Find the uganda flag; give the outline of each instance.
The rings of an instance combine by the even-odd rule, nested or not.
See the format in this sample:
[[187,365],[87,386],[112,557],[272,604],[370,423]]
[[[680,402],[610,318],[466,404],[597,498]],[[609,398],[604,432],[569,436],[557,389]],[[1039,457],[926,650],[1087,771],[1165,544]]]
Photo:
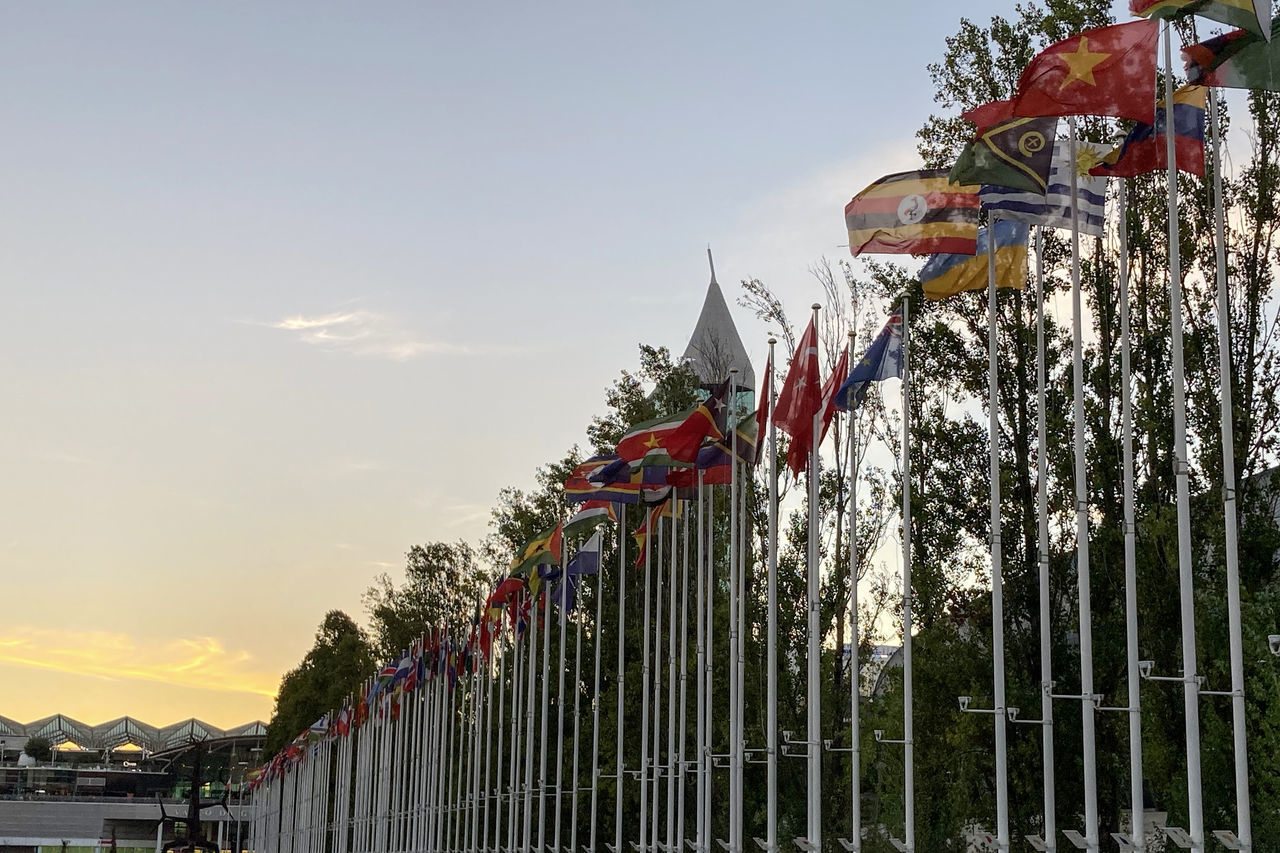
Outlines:
[[978,185],[954,185],[949,183],[949,169],[897,173],[884,176],[859,193],[846,205],[845,215],[851,253],[855,257],[863,253],[924,254],[939,252],[970,254],[975,253],[979,211]]
[[1271,13],[1271,0],[1130,0],[1130,11],[1134,16],[1153,18],[1178,18],[1189,15],[1193,15],[1224,23],[1230,26],[1248,30],[1260,36],[1267,37],[1270,31]]
[[1058,117],[1039,117],[1034,118],[1013,118],[991,127],[968,145],[950,171],[950,180],[956,183],[997,185],[1045,194],[1051,167]]

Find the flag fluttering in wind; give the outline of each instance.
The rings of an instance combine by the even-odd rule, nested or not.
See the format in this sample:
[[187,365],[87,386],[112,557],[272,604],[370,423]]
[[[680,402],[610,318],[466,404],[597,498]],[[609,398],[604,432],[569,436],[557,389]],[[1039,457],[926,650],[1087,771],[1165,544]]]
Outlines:
[[1153,18],[1177,18],[1193,15],[1224,23],[1233,27],[1247,30],[1269,39],[1271,32],[1271,0],[1130,0],[1130,11],[1134,16]]
[[[988,285],[989,271],[987,226],[979,232],[979,254],[975,256],[936,254],[930,257],[919,273],[925,298],[937,300],[965,291],[985,289]],[[996,281],[998,287],[1024,288],[1027,273],[1028,257],[1029,226],[1022,222],[996,219],[993,226],[996,248]]]
[[1280,91],[1280,25],[1280,18],[1272,24],[1272,36],[1270,41],[1244,30],[1238,30],[1183,48],[1182,54],[1189,83],[1209,86]]
[[[1070,158],[1068,141],[1058,140],[1055,147],[1048,192],[1042,195],[1013,190],[997,186],[984,186],[981,191],[982,207],[1000,218],[1056,228],[1071,228]],[[1088,171],[1102,161],[1101,151],[1091,144],[1077,143],[1076,169],[1077,173],[1077,203],[1080,233],[1101,237],[1104,231],[1105,179],[1090,176]]]
[[998,185],[1042,194],[1047,191],[1058,118],[1053,117],[1011,118],[995,125],[968,144],[950,171],[950,180],[957,183]]
[[[820,406],[822,413],[818,443],[820,445],[826,434],[835,412],[834,398],[837,390],[843,383],[848,372],[848,350],[846,346],[831,373],[824,382],[821,389]],[[811,449],[809,441],[802,441],[797,437],[791,444],[788,451],[787,464],[794,476],[798,477],[808,463],[808,455]]]
[[724,436],[729,409],[732,381],[727,379],[704,400],[693,411],[665,440],[665,448],[671,462],[691,465],[695,463],[699,449],[707,439],[716,440]]
[[1021,75],[1013,109],[1013,115],[1028,117],[1043,116],[1098,115],[1132,119],[1153,125],[1156,75],[1156,48],[1159,26],[1155,20],[1142,20],[1088,30],[1049,46],[1031,61]]
[[560,563],[562,548],[562,526],[558,524],[555,527],[536,536],[528,543],[519,556],[513,563],[510,570],[513,573],[525,572],[538,565],[543,564]]
[[963,118],[974,124],[976,128],[976,135],[981,136],[999,124],[1006,122],[1015,117],[1013,113],[1013,98],[985,103],[966,111],[961,114]]
[[752,460],[753,464],[759,464],[762,460],[764,443],[763,438],[766,433],[766,426],[768,421],[770,400],[773,381],[773,359],[772,346],[763,376],[758,404],[755,416],[755,452]]
[[662,416],[635,424],[619,442],[614,453],[621,459],[633,467],[652,465],[669,466],[672,462],[667,445],[670,439],[694,411],[688,411]]
[[606,521],[617,520],[611,502],[604,500],[590,500],[582,504],[576,513],[563,523],[563,535],[568,538],[575,539]]
[[[1167,168],[1166,114],[1161,100],[1154,125],[1139,123],[1130,131],[1121,145],[1103,158],[1103,162],[1091,169],[1090,174],[1095,176],[1127,178]],[[1205,125],[1207,88],[1190,84],[1175,90],[1173,116],[1174,122],[1175,162],[1177,169],[1202,177],[1205,172]]]
[[895,173],[884,176],[858,194],[846,205],[845,214],[851,254],[857,256],[864,253],[925,254],[941,251],[973,253],[978,221],[977,185],[950,185],[947,169]]
[[819,369],[818,346],[815,320],[811,319],[799,342],[774,410],[773,416],[776,426],[792,437],[791,453],[801,453],[801,458],[808,454],[812,443],[813,419],[822,407],[821,380]]
[[893,377],[901,378],[903,370],[902,331],[902,308],[900,304],[888,317],[884,327],[871,344],[863,357],[853,368],[834,396],[833,401],[836,408],[846,410],[857,407],[865,397],[869,383]]

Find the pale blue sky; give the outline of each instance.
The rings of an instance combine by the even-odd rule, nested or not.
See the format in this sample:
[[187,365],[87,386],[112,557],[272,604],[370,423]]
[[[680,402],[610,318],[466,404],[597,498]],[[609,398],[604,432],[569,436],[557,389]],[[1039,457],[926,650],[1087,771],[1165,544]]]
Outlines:
[[[638,341],[683,349],[705,291],[707,243],[731,301],[741,278],[759,276],[777,287],[798,317],[818,293],[806,267],[820,256],[841,257],[843,202],[879,174],[917,166],[913,133],[934,106],[926,70],[960,18],[1012,13],[1012,2],[822,3],[114,3],[5,2],[0,48],[3,185],[0,249],[6,309],[0,317],[0,385],[9,404],[0,420],[0,565],[7,583],[0,635],[0,714],[21,719],[62,711],[95,723],[126,712],[159,724],[194,715],[227,725],[265,714],[281,671],[299,660],[326,608],[363,616],[358,596],[379,570],[398,571],[409,545],[435,539],[479,539],[499,488],[531,484],[534,468],[576,443],[619,369],[635,367]],[[763,327],[739,310],[740,328],[759,371],[765,350]]]

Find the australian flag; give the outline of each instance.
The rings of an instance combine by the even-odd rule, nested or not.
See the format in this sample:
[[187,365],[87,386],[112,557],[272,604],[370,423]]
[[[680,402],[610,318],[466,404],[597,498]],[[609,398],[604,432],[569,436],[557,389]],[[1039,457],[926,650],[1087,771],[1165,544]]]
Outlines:
[[884,327],[872,343],[863,357],[850,371],[847,378],[835,395],[835,406],[843,411],[857,407],[865,397],[868,385],[873,382],[893,377],[901,378],[903,370],[902,333],[902,307],[900,304],[889,316]]

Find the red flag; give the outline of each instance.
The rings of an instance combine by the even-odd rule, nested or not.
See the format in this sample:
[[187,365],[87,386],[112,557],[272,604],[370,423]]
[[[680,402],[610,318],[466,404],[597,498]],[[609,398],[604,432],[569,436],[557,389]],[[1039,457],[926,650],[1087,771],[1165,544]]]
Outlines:
[[815,321],[811,319],[810,323],[801,338],[773,412],[774,424],[796,440],[811,433],[813,416],[821,409],[821,397],[818,352]]
[[980,137],[994,127],[1007,121],[1014,117],[1012,112],[1014,101],[1010,99],[995,101],[984,104],[962,113],[962,117],[975,125],[977,130],[975,136]]
[[[844,382],[848,373],[848,347],[846,346],[832,372],[824,383],[821,390],[822,417],[819,444],[823,441],[836,410],[835,403],[836,392]],[[788,455],[787,463],[794,476],[798,477],[807,464],[809,449],[807,445],[798,453],[797,449],[801,443],[797,440],[792,442]]]
[[1114,116],[1154,124],[1156,49],[1159,24],[1154,20],[1144,20],[1092,29],[1049,46],[1031,61],[1021,75],[1012,114],[1021,117],[1088,115]]
[[706,439],[718,440],[724,436],[729,401],[732,393],[731,380],[727,380],[710,394],[707,400],[701,402],[694,410],[665,440],[665,449],[673,462],[692,464],[696,461],[699,450]]
[[755,417],[756,423],[756,449],[754,461],[758,465],[763,458],[766,441],[766,425],[768,420],[770,399],[773,385],[773,373],[772,350],[767,361],[760,393],[760,397]]

